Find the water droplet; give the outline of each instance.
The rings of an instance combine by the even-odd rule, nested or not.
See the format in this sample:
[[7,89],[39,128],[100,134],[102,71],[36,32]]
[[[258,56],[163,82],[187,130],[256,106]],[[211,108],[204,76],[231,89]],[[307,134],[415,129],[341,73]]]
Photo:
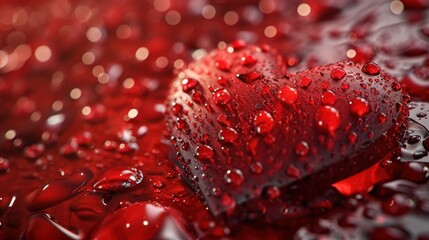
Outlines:
[[176,121],[176,125],[179,130],[181,130],[185,128],[186,126],[186,121],[184,119],[180,118],[179,117]]
[[182,80],[182,89],[184,92],[188,92],[192,90],[198,85],[198,81],[192,78],[186,78]]
[[200,161],[209,160],[213,162],[214,160],[213,158],[215,153],[212,147],[207,145],[199,145],[195,150],[195,155],[196,159]]
[[362,72],[363,72],[369,75],[378,75],[380,73],[380,69],[378,65],[373,62],[369,62],[369,63],[364,64],[362,68]]
[[317,109],[315,116],[316,124],[319,130],[323,131],[332,132],[336,130],[339,126],[341,122],[339,112],[334,108],[330,106],[322,106]]
[[135,187],[141,183],[143,179],[143,173],[139,170],[135,168],[117,168],[115,169],[110,169],[104,172],[98,179],[100,179],[92,186],[96,189],[112,192],[124,191]]
[[307,156],[310,150],[310,148],[307,142],[303,141],[301,141],[297,143],[295,147],[295,153],[299,156]]
[[386,122],[385,121],[387,120],[387,118],[386,114],[382,113],[379,113],[377,116],[377,118],[378,122],[382,124]]
[[364,99],[359,97],[355,97],[349,102],[350,110],[354,115],[361,117],[367,115],[370,111],[370,107],[368,102]]
[[183,107],[182,105],[178,103],[174,103],[171,108],[171,109],[173,113],[173,114],[178,115],[183,111]]
[[330,76],[333,80],[338,80],[336,81],[343,79],[345,77],[346,73],[343,69],[339,68],[336,68],[331,71]]
[[79,189],[91,178],[92,178],[93,174],[89,169],[84,169],[73,174],[69,178],[54,181],[36,190],[27,196],[27,206],[29,210],[34,212],[42,210],[57,204],[77,194]]
[[263,77],[262,73],[254,71],[255,72],[251,72],[242,74],[236,74],[237,78],[246,83],[250,83],[263,78]]
[[213,97],[212,97],[215,104],[220,105],[225,105],[229,103],[231,99],[231,96],[229,92],[225,89],[218,89],[213,95]]
[[154,187],[158,189],[164,188],[165,184],[161,181],[156,181],[153,183],[153,187]]
[[218,140],[221,142],[226,143],[235,143],[238,137],[238,133],[232,128],[227,127],[219,132],[218,136]]
[[312,80],[312,79],[306,76],[302,77],[300,80],[300,84],[298,85],[302,88],[305,88],[309,86],[311,84]]
[[259,174],[263,172],[263,165],[259,162],[255,162],[251,164],[250,167],[251,172],[255,174]]
[[219,70],[224,71],[229,71],[230,69],[230,63],[224,60],[217,60],[215,64],[215,65]]
[[234,169],[232,170],[228,170],[226,173],[224,178],[227,183],[236,187],[238,187],[242,185],[244,181],[244,177],[242,171],[238,169]]
[[277,93],[277,98],[281,101],[286,104],[292,105],[298,98],[298,93],[296,89],[288,86],[286,86],[281,88],[280,88]]
[[251,55],[247,55],[249,56],[245,56],[241,58],[242,62],[244,66],[249,67],[255,65],[257,63],[257,59],[253,56]]
[[268,186],[270,187],[266,187],[263,191],[263,195],[268,198],[270,199],[274,199],[279,197],[281,194],[281,192],[279,188],[275,186]]
[[273,128],[275,124],[274,121],[274,120],[270,113],[269,113],[265,111],[261,111],[255,116],[254,121],[254,125],[258,133],[263,134],[269,133]]
[[336,101],[337,98],[335,93],[330,90],[329,90],[322,92],[321,100],[324,105],[333,105]]
[[391,86],[394,91],[398,91],[402,89],[400,88],[402,88],[400,83],[393,81],[395,82],[392,82]]

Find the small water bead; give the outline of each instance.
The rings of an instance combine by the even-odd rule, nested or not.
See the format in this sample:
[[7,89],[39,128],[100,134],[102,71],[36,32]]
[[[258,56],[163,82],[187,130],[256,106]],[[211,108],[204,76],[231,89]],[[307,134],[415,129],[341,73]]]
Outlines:
[[268,133],[273,129],[274,125],[275,125],[274,120],[270,113],[269,113],[265,111],[261,111],[255,116],[254,121],[254,125],[256,129],[256,131],[260,134],[264,134]]
[[380,69],[378,65],[373,62],[369,62],[369,63],[364,64],[362,68],[362,72],[363,72],[369,75],[378,75],[380,73]]
[[421,140],[421,136],[417,135],[413,135],[409,136],[409,137],[407,141],[407,143],[411,144],[415,144],[419,142]]
[[343,79],[345,77],[346,73],[343,69],[339,68],[336,68],[331,71],[330,76],[332,79],[337,81]]
[[215,104],[220,105],[225,105],[229,103],[231,99],[231,94],[225,89],[219,89],[215,91],[212,98]]
[[305,76],[300,79],[300,84],[298,85],[302,88],[305,88],[309,86],[311,84],[312,80],[311,78]]
[[349,103],[350,111],[355,115],[359,117],[362,117],[366,115],[370,112],[370,106],[368,102],[364,99],[359,97],[354,97]]
[[179,117],[176,121],[176,125],[179,130],[181,130],[185,128],[186,126],[186,121],[184,119],[180,118]]
[[289,86],[285,86],[285,87],[280,88],[277,93],[277,98],[281,101],[286,104],[291,105],[298,99],[298,93],[296,89]]
[[249,67],[255,65],[257,63],[257,59],[253,56],[251,55],[247,55],[249,56],[245,56],[241,58],[242,62],[244,66]]
[[215,65],[219,70],[224,71],[229,71],[230,69],[230,63],[224,60],[217,60],[215,63]]
[[263,172],[263,165],[259,162],[255,162],[251,164],[250,167],[251,172],[255,174],[259,174]]
[[410,198],[405,195],[401,194],[395,194],[390,198],[385,200],[382,204],[382,209],[385,213],[396,216],[400,216],[405,214],[410,211],[415,207],[416,203]]
[[250,83],[260,79],[264,77],[263,76],[262,73],[254,71],[255,72],[251,72],[242,74],[236,74],[237,78],[246,83]]
[[192,90],[198,85],[198,81],[192,78],[186,78],[184,79],[183,79],[181,83],[182,85],[182,89],[184,92],[188,92]]
[[244,177],[242,171],[238,169],[234,169],[232,170],[228,170],[225,175],[224,178],[227,183],[236,187],[238,187],[242,185],[244,181]]
[[178,103],[174,103],[171,108],[171,109],[173,113],[173,114],[178,115],[183,111],[183,107],[182,105]]
[[340,117],[340,115],[336,108],[334,108],[330,106],[322,106],[317,109],[315,116],[316,124],[318,129],[322,131],[331,132],[335,131],[339,126],[341,122]]
[[394,91],[398,91],[402,89],[400,88],[402,88],[400,83],[393,81],[395,82],[392,82],[391,86]]
[[308,143],[304,141],[301,141],[297,143],[295,147],[295,153],[299,156],[307,156],[310,150],[309,144]]
[[385,121],[387,120],[387,118],[386,114],[382,113],[379,113],[377,116],[377,118],[378,122],[382,124],[386,122]]
[[322,92],[321,100],[324,105],[331,105],[335,104],[337,98],[335,93],[330,90],[329,90]]
[[219,77],[218,78],[218,83],[223,86],[225,86],[227,82],[227,79],[225,77],[221,76]]
[[143,179],[143,173],[139,169],[133,168],[119,168],[115,169],[110,169],[106,171],[97,179],[99,179],[95,184],[94,182],[93,188],[106,191],[113,192],[118,192],[127,190],[135,187],[141,183]]
[[219,132],[218,136],[218,140],[221,142],[226,143],[235,143],[238,137],[238,133],[232,128],[227,127]]
[[212,147],[207,145],[199,145],[195,150],[195,156],[197,160],[201,161],[208,160],[213,161],[213,158],[215,153]]

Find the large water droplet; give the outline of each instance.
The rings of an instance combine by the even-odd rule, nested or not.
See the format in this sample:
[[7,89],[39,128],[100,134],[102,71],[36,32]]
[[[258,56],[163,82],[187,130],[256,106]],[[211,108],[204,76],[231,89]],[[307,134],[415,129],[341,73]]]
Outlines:
[[98,179],[100,179],[92,186],[96,189],[112,192],[124,191],[135,187],[141,183],[143,179],[143,173],[139,170],[135,168],[118,168],[116,169],[110,169],[104,172]]
[[367,115],[370,111],[370,107],[369,103],[365,99],[358,97],[354,98],[349,102],[350,109],[353,114],[360,117]]
[[218,105],[225,105],[229,103],[231,99],[231,96],[229,92],[225,89],[218,89],[213,95],[213,102]]
[[322,106],[317,109],[315,116],[316,124],[319,130],[330,132],[332,132],[336,130],[339,126],[341,122],[340,119],[340,115],[338,111],[334,108],[330,106]]
[[228,170],[225,175],[225,180],[227,183],[236,187],[238,187],[242,185],[244,181],[244,176],[241,170],[237,169],[232,169],[234,170]]
[[296,89],[289,86],[285,86],[285,87],[280,88],[277,93],[277,98],[281,101],[286,104],[291,105],[298,99],[298,93]]
[[274,121],[274,120],[270,113],[269,113],[265,111],[261,111],[255,116],[254,121],[254,125],[258,133],[263,134],[269,133],[273,128],[275,124]]

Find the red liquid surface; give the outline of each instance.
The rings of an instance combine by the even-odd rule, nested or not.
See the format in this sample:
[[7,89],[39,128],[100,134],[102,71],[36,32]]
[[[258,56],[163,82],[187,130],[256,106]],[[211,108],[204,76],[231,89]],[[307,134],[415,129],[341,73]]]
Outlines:
[[[318,239],[346,238],[369,239],[429,239],[429,207],[428,163],[429,139],[429,2],[422,0],[386,1],[305,1],[221,1],[76,1],[55,0],[34,2],[18,1],[3,1],[0,9],[0,239],[13,239],[21,237],[28,239],[181,239],[194,238],[259,239]],[[257,220],[228,225],[221,220],[213,218],[200,198],[181,177],[173,162],[175,157],[164,122],[165,99],[171,81],[190,62],[212,49],[225,47],[236,39],[278,49],[291,73],[315,66],[349,60],[359,63],[376,62],[381,69],[395,77],[410,96],[408,130],[399,148],[387,153],[379,163],[359,174],[342,181],[310,201],[288,203],[288,208],[282,209],[285,219],[269,223]],[[293,102],[293,95],[285,89],[283,99]],[[228,101],[220,91],[216,101]],[[245,64],[252,65],[255,59],[243,59]],[[225,139],[234,138],[234,133],[225,133]],[[242,43],[236,41],[233,48],[240,48]],[[228,68],[220,61],[218,68]],[[332,101],[328,93],[324,100]],[[202,149],[201,155],[210,154]],[[267,194],[276,195],[274,189]]]

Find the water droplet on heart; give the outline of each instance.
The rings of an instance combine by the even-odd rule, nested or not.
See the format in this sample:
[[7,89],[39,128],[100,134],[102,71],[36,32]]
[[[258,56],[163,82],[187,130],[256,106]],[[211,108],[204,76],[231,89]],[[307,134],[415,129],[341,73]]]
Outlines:
[[242,171],[238,169],[234,169],[232,170],[228,170],[225,175],[224,178],[227,183],[236,187],[238,187],[242,185],[244,181],[244,177]]
[[182,105],[178,103],[174,103],[171,108],[171,109],[173,113],[173,114],[178,115],[183,111],[183,107]]
[[348,141],[352,144],[354,144],[356,142],[358,135],[356,134],[358,133],[352,132],[348,135]]
[[341,122],[340,117],[340,115],[336,108],[334,108],[330,106],[322,106],[317,109],[315,116],[316,124],[318,129],[322,131],[332,132],[336,130],[339,126]]
[[238,137],[238,133],[232,128],[227,127],[219,132],[218,136],[218,140],[221,142],[226,143],[235,143]]
[[415,144],[419,142],[421,140],[421,136],[417,135],[413,135],[409,136],[409,137],[407,141],[407,143],[411,144]]
[[400,83],[396,82],[392,82],[391,86],[394,91],[398,91],[402,89],[400,88],[402,88]]
[[291,105],[298,99],[298,93],[296,89],[289,86],[285,86],[285,87],[280,88],[277,93],[277,98],[281,101],[286,104]]
[[359,97],[355,97],[349,102],[350,110],[354,115],[361,117],[367,115],[370,111],[370,106],[368,102],[364,99]]
[[295,147],[295,153],[299,156],[307,156],[310,150],[310,148],[307,142],[303,141],[301,141],[297,143]]
[[236,74],[237,78],[246,83],[250,83],[263,78],[263,77],[262,73],[254,71],[255,72],[251,72],[242,74]]
[[382,113],[379,113],[377,116],[377,118],[378,122],[382,124],[386,122],[385,121],[387,120],[387,118],[386,114]]
[[312,79],[306,76],[302,77],[300,80],[300,84],[298,85],[302,88],[305,88],[309,86],[311,84],[312,80]]
[[231,99],[231,96],[229,92],[225,89],[219,89],[214,93],[212,98],[215,104],[220,105],[225,105],[229,103]]
[[255,162],[251,164],[250,167],[251,172],[255,174],[259,174],[263,172],[263,165],[259,162]]
[[369,62],[369,63],[364,64],[362,68],[362,72],[363,72],[369,75],[378,75],[380,73],[380,69],[378,65],[373,62]]
[[184,119],[180,118],[179,117],[176,121],[176,125],[179,130],[181,130],[185,128],[186,126],[186,121]]
[[229,71],[230,69],[230,63],[224,60],[217,60],[215,63],[215,65],[219,70],[224,71]]
[[339,68],[336,68],[331,71],[330,76],[332,79],[337,81],[343,79],[345,77],[346,73],[343,69]]
[[184,92],[188,92],[192,90],[198,85],[198,81],[192,78],[186,78],[184,79],[183,79],[181,83],[182,85],[182,89]]
[[254,125],[258,133],[263,134],[269,133],[273,128],[275,124],[274,121],[274,120],[270,113],[269,113],[265,111],[261,111],[255,116],[254,121]]
[[115,169],[110,169],[104,172],[98,179],[100,179],[92,186],[96,189],[112,192],[118,192],[127,190],[135,187],[141,183],[143,179],[143,173],[139,170],[135,168],[113,168]]
[[253,56],[251,55],[247,55],[249,56],[245,56],[241,58],[242,62],[244,66],[249,67],[255,65],[257,63],[257,59]]
[[2,174],[6,173],[10,171],[10,161],[8,159],[0,157],[0,174]]
[[214,154],[215,154],[213,149],[211,146],[205,145],[199,145],[195,150],[195,156],[197,160],[201,161],[208,160],[213,161]]
[[329,90],[322,92],[321,100],[324,105],[333,105],[336,101],[337,98],[335,93],[330,90]]

